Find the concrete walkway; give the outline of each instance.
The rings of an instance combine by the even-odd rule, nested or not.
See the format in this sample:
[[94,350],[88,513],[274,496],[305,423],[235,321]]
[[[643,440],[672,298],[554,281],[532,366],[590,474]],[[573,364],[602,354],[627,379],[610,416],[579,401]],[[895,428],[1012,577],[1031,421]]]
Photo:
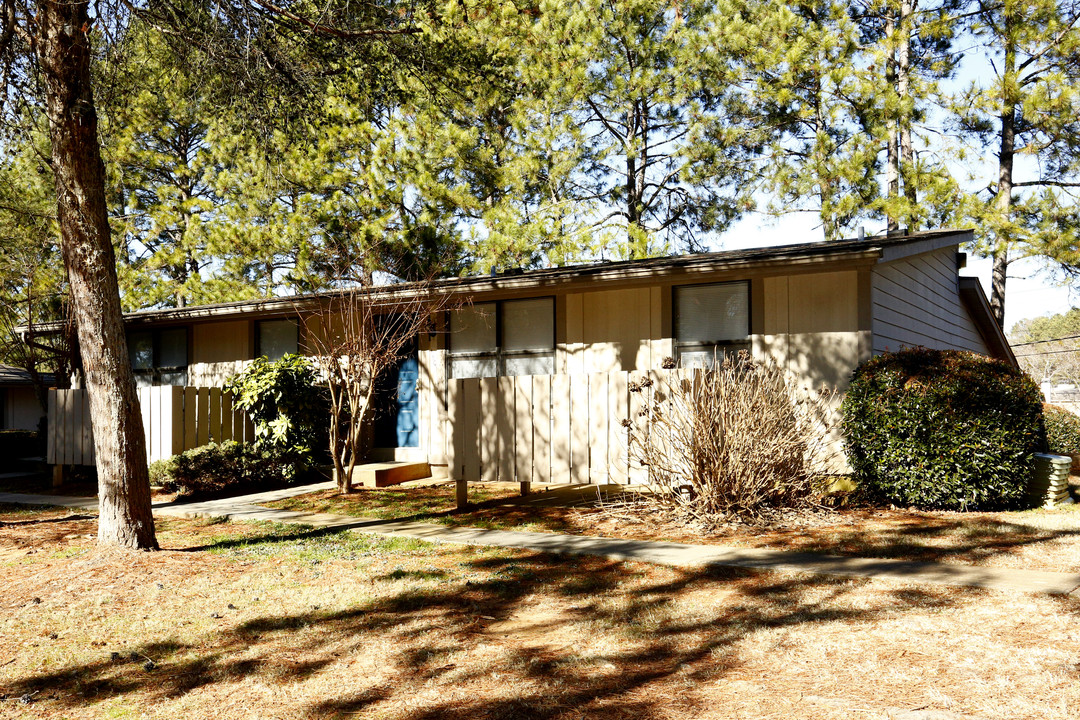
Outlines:
[[[197,502],[154,504],[154,514],[178,517],[226,518],[239,521],[256,520],[305,525],[321,529],[340,529],[387,536],[412,538],[424,541],[513,548],[542,552],[596,556],[618,561],[635,561],[687,568],[728,567],[903,581],[908,583],[942,585],[1049,594],[1069,594],[1080,588],[1080,574],[886,559],[856,558],[779,550],[730,547],[503,530],[491,530],[395,520],[369,520],[332,514],[296,512],[261,507],[257,504],[335,487],[329,482],[232,498]],[[0,503],[55,505],[75,509],[96,509],[98,500],[90,498],[0,493]]]

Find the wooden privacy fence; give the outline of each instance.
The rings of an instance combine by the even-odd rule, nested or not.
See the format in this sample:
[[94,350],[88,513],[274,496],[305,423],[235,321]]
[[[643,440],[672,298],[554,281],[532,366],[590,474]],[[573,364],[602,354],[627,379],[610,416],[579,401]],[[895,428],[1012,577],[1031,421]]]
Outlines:
[[[231,396],[219,388],[201,387],[155,386],[138,389],[148,456],[150,463],[207,443],[227,440],[250,441],[254,436],[253,426],[242,411],[233,409]],[[95,456],[87,394],[83,389],[67,390],[50,389],[48,400],[48,428],[47,463],[61,465],[95,465]]]
[[[461,379],[449,381],[447,405],[448,462],[451,478],[469,481],[497,481],[576,483],[644,483],[647,479],[647,470],[629,461],[627,449],[629,430],[623,421],[639,422],[642,412],[657,392],[665,392],[677,382],[693,377],[694,370],[657,371]],[[648,378],[653,383],[639,392],[630,392],[631,383],[639,384]]]

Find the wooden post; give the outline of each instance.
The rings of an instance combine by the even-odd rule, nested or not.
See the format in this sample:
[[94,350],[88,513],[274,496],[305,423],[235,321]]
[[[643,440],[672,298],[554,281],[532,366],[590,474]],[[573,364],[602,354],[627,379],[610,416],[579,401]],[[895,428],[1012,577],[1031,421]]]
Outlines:
[[460,510],[466,508],[468,504],[467,482],[463,477],[458,477],[455,482],[456,488],[456,507]]
[[521,496],[528,496],[531,492],[531,481],[521,481],[520,484],[520,492]]
[[53,465],[52,488],[60,487],[64,484],[66,475],[65,470],[66,465],[59,464]]

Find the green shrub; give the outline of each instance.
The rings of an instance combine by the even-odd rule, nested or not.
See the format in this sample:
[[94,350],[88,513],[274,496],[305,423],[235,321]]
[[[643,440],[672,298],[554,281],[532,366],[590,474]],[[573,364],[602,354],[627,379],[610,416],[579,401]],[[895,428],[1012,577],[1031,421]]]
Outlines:
[[150,464],[148,469],[150,482],[151,486],[167,486],[171,481],[175,469],[174,458],[172,457],[155,461]]
[[1048,404],[1044,406],[1044,416],[1047,439],[1047,447],[1051,453],[1066,455],[1075,454],[1080,454],[1080,416],[1060,407]]
[[183,497],[199,497],[228,492],[265,490],[286,485],[298,475],[290,461],[273,453],[261,451],[250,445],[229,441],[201,446],[152,464],[151,469],[152,483],[156,476],[167,491],[176,492]]
[[330,411],[325,387],[321,384],[311,363],[303,356],[287,355],[278,360],[269,362],[265,357],[257,359],[243,371],[227,381],[223,388],[232,393],[234,405],[247,413],[255,428],[255,447],[295,461],[301,465],[309,465],[315,461],[324,459],[327,455]]
[[906,506],[966,510],[1020,506],[1031,471],[1031,456],[1043,447],[1042,410],[1040,390],[1028,376],[1004,362],[961,351],[937,351],[920,348],[879,355],[856,369],[841,409],[845,447],[858,489],[875,498]]

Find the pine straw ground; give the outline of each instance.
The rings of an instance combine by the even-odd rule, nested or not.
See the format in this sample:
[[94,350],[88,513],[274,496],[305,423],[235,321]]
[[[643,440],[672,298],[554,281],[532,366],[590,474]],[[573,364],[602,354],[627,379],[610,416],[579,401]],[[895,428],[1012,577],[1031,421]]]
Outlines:
[[445,546],[268,525],[160,519],[161,553],[130,553],[96,548],[93,516],[1,505],[0,718],[391,718],[464,720],[470,718],[913,718],[912,709],[949,710],[957,717],[1075,719],[1080,699],[1080,600],[787,574],[694,571],[503,550]]

